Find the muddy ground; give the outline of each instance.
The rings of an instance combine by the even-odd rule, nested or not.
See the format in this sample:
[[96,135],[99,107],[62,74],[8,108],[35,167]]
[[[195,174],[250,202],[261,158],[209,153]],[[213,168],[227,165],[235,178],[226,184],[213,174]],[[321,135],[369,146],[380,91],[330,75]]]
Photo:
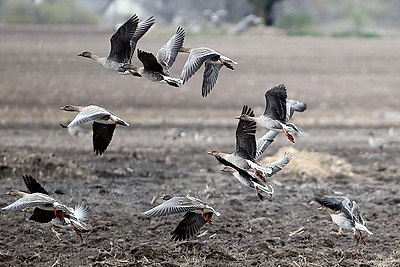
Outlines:
[[[197,74],[180,89],[110,72],[75,54],[87,50],[106,57],[112,29],[35,26],[0,26],[0,108],[1,112],[0,207],[16,199],[3,194],[11,188],[26,190],[20,175],[30,174],[37,178],[52,195],[71,206],[85,200],[92,208],[91,228],[81,242],[72,231],[29,222],[18,212],[1,212],[0,266],[325,266],[400,266],[399,229],[399,190],[400,154],[395,145],[381,154],[368,146],[367,135],[371,130],[378,136],[387,138],[388,127],[395,127],[391,139],[396,142],[400,116],[398,101],[400,95],[399,60],[400,39],[339,39],[261,35],[202,37],[187,35],[184,45],[213,47],[239,62],[235,71],[222,69],[217,85],[207,98],[201,98],[201,72]],[[221,165],[205,152],[215,149],[230,152],[234,150],[236,119],[244,103],[254,107],[258,115],[263,111],[265,90],[281,82],[286,84],[289,97],[308,103],[308,111],[294,115],[294,121],[308,136],[297,137],[294,145],[280,135],[266,152],[264,156],[283,155],[284,151],[292,151],[293,161],[270,181],[277,193],[263,202],[258,200],[253,190],[242,186],[232,177],[220,172]],[[212,205],[223,214],[201,229],[200,235],[184,242],[173,242],[168,238],[182,215],[153,219],[141,219],[136,214],[153,206],[150,202],[153,196],[166,194],[198,196]],[[96,104],[109,108],[132,125],[128,128],[117,127],[112,143],[104,155],[94,156],[90,136],[73,137],[58,124],[68,122],[75,115],[58,110],[64,104]],[[365,236],[366,245],[357,244],[349,230],[342,237],[336,234],[337,228],[313,200],[315,195],[347,195],[359,203],[372,236]],[[139,48],[155,52],[175,29],[153,29],[139,44]],[[187,137],[174,139],[166,134],[172,127],[187,131]],[[172,72],[177,78],[186,57],[180,55]],[[314,155],[304,163],[296,164],[305,155]]]

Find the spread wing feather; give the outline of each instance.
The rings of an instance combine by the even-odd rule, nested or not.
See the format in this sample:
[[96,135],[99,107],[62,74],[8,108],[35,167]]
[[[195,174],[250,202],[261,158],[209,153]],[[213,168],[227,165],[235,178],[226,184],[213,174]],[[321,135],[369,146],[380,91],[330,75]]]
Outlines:
[[[236,135],[236,151],[235,153],[245,159],[253,160],[255,158],[256,150],[256,141],[255,137],[256,129],[256,122],[252,121],[248,121],[240,119],[237,126]],[[254,117],[254,112],[251,108],[246,105],[244,105],[242,110],[242,114],[248,115]]]

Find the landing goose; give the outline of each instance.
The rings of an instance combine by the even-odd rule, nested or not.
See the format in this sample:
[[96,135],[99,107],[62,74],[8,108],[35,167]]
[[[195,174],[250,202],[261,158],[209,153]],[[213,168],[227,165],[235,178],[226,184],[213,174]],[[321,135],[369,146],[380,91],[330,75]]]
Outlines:
[[[274,140],[276,138],[275,137],[280,133],[275,131],[271,130],[267,132],[261,137],[256,141],[257,145],[257,149],[256,153],[255,160],[258,160],[265,151]],[[294,112],[304,112],[307,108],[307,107],[306,103],[296,100],[287,100],[286,103],[287,114],[286,118],[286,122],[287,122],[291,119],[294,114]]]
[[[256,128],[256,123],[253,121],[240,119],[236,131],[236,147],[235,152],[230,154],[214,150],[208,153],[214,156],[221,163],[226,166],[232,167],[237,170],[240,169],[246,172],[250,175],[255,175],[264,181],[265,181],[268,175],[272,173],[272,168],[262,166],[254,160],[256,149],[256,142],[255,138]],[[242,111],[242,115],[250,116],[254,116],[253,110],[246,105],[244,105]]]
[[[341,228],[348,229],[352,229],[354,233],[354,237],[361,243],[365,243],[362,235],[362,231],[365,231],[370,235],[374,234],[365,226],[365,222],[362,216],[361,217],[360,209],[355,200],[351,202],[349,198],[344,196],[325,196],[323,197],[316,197],[315,200],[321,205],[323,210],[327,211],[331,217],[333,222],[339,226],[341,233]],[[357,230],[359,233],[359,237],[356,236]]]
[[138,214],[144,217],[157,217],[170,215],[180,213],[185,213],[183,218],[171,233],[172,237],[171,238],[176,241],[188,239],[192,237],[207,223],[211,224],[211,218],[214,212],[216,216],[220,216],[221,214],[208,204],[201,200],[190,196],[182,197],[173,197],[170,195],[166,195],[161,198],[167,201],[145,212]]
[[[239,168],[235,167],[225,167],[220,171],[226,172],[231,174],[241,183],[247,186],[256,190],[256,194],[262,202],[265,198],[260,192],[260,190],[272,196],[274,193],[274,188],[270,185],[265,184],[264,181],[253,175],[249,175],[249,173]],[[273,169],[272,170],[271,174],[267,174],[268,178],[272,176],[281,170],[291,161],[292,157],[289,153],[285,153],[283,157],[277,161],[269,163],[263,166]]]
[[78,112],[75,118],[66,126],[62,124],[60,125],[64,128],[76,126],[88,122],[93,121],[93,143],[94,151],[96,155],[103,154],[109,145],[112,139],[113,135],[115,129],[117,124],[125,126],[129,126],[129,124],[117,116],[113,113],[101,107],[95,105],[81,106],[67,105],[60,108],[62,110],[67,111]]
[[178,27],[175,34],[171,37],[169,41],[159,50],[155,56],[151,53],[143,51],[138,49],[137,54],[138,58],[142,63],[144,67],[140,67],[132,64],[125,64],[118,69],[122,72],[129,71],[132,75],[137,76],[141,76],[151,81],[156,82],[166,83],[171,86],[178,87],[182,84],[181,80],[169,76],[170,69],[175,61],[179,50],[184,42],[185,32],[184,28]]
[[90,212],[88,205],[84,202],[76,206],[75,209],[70,208],[53,198],[49,196],[48,192],[38,183],[36,179],[26,174],[23,179],[30,193],[23,192],[16,189],[12,189],[6,193],[7,195],[20,196],[21,198],[6,207],[2,208],[2,210],[17,210],[24,211],[24,214],[30,214],[24,217],[28,220],[43,223],[51,223],[57,226],[66,226],[70,225],[80,239],[82,239],[80,232],[80,230],[88,230],[83,222],[89,220]]
[[220,69],[224,66],[232,70],[234,70],[233,64],[238,64],[231,59],[212,49],[206,47],[192,48],[181,47],[179,51],[185,53],[189,53],[188,59],[185,63],[181,73],[181,79],[184,83],[190,79],[200,68],[204,63],[205,69],[203,74],[202,91],[202,96],[205,97],[211,92],[217,81]]
[[287,137],[290,141],[294,143],[294,137],[289,133],[297,132],[301,131],[292,123],[287,123],[287,109],[286,104],[287,94],[285,84],[281,84],[273,87],[265,93],[266,104],[265,113],[259,116],[260,117],[249,116],[245,114],[237,117],[241,119],[251,121],[255,121],[258,125],[267,129],[272,130],[278,132],[284,132]]

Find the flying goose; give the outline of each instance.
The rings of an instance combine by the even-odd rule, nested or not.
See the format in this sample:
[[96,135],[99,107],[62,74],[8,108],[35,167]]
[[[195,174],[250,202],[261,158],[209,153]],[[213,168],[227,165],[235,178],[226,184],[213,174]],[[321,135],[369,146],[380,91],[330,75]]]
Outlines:
[[[257,147],[256,153],[255,160],[258,160],[265,151],[274,140],[276,138],[275,137],[280,133],[275,131],[272,130],[268,131],[261,137],[256,141]],[[286,121],[287,122],[291,119],[294,114],[295,110],[297,112],[304,112],[307,108],[307,107],[306,103],[295,100],[287,100],[286,103],[287,114]]]
[[274,194],[274,190],[272,186],[270,185],[265,184],[262,180],[257,177],[252,176],[247,172],[237,167],[234,168],[232,167],[227,166],[220,170],[224,172],[230,173],[241,183],[248,187],[253,188],[255,188],[256,194],[262,202],[265,198],[260,192],[260,190],[272,196]]
[[[251,188],[255,188],[257,197],[258,196],[262,202],[265,198],[260,192],[260,190],[272,196],[274,194],[274,190],[272,186],[264,183],[265,182],[253,175],[249,175],[249,173],[239,168],[235,167],[224,167],[221,171],[227,172],[232,174],[238,181],[247,186]],[[263,166],[273,169],[272,170],[271,174],[267,174],[268,178],[272,176],[281,170],[291,161],[292,157],[289,153],[285,153],[283,157],[277,161],[269,163]]]
[[18,210],[26,212],[30,212],[30,215],[25,217],[28,220],[44,223],[51,223],[57,226],[63,226],[70,225],[80,239],[83,239],[79,231],[80,230],[86,230],[86,226],[83,222],[89,219],[90,213],[89,207],[85,202],[76,206],[75,209],[66,206],[60,202],[49,196],[48,192],[38,183],[36,179],[31,176],[25,175],[23,179],[30,193],[23,192],[16,189],[12,189],[6,193],[7,195],[20,196],[21,198],[6,207],[2,208],[2,210]]
[[76,116],[67,126],[60,124],[63,128],[76,126],[93,120],[93,143],[94,151],[96,155],[103,154],[109,145],[112,139],[113,135],[115,129],[117,124],[125,126],[129,126],[129,124],[115,115],[115,114],[101,107],[95,105],[83,106],[67,105],[60,108],[61,110],[68,111],[79,112]]
[[138,58],[142,63],[144,67],[140,67],[132,64],[124,64],[118,69],[122,72],[129,71],[132,75],[137,76],[141,76],[151,81],[158,82],[166,83],[171,86],[178,87],[182,84],[182,80],[171,77],[169,74],[170,69],[175,61],[179,50],[184,42],[185,34],[185,29],[181,27],[178,27],[175,34],[171,37],[167,43],[159,50],[155,56],[151,53],[143,51],[138,49],[137,54]]
[[181,73],[181,79],[184,83],[190,79],[200,68],[204,63],[205,69],[203,74],[202,91],[202,96],[205,97],[211,92],[217,81],[220,69],[224,66],[234,71],[232,64],[238,64],[231,59],[212,49],[206,47],[192,48],[181,47],[179,52],[189,53],[188,59],[185,63]]
[[[316,197],[315,200],[321,205],[323,210],[327,211],[330,215],[333,222],[337,224],[340,228],[338,233],[341,233],[341,228],[348,229],[352,229],[354,233],[354,237],[361,243],[365,243],[362,235],[362,231],[366,231],[370,235],[374,234],[365,227],[365,221],[361,215],[359,207],[355,200],[351,202],[349,198],[344,196],[325,196],[323,197]],[[356,236],[357,230],[359,233],[359,237]]]
[[171,233],[172,237],[171,238],[176,241],[188,239],[192,237],[207,223],[211,224],[211,218],[214,213],[218,216],[222,215],[208,204],[201,200],[190,196],[182,197],[173,197],[170,195],[166,195],[161,198],[167,201],[145,212],[138,214],[145,217],[157,217],[170,215],[180,213],[185,213],[183,218]]
[[111,46],[109,55],[106,57],[100,57],[92,53],[93,52],[86,51],[79,53],[78,56],[89,58],[102,65],[106,69],[115,71],[121,74],[131,74],[128,71],[124,72],[120,72],[118,68],[126,63],[130,63],[136,47],[138,41],[150,28],[155,22],[153,15],[145,20],[140,22],[136,14],[135,13],[132,17],[121,26],[118,29],[112,36],[110,39]]
[[[256,122],[253,121],[240,119],[236,131],[236,147],[235,152],[230,154],[214,150],[208,153],[214,156],[221,163],[226,166],[232,167],[237,170],[240,169],[246,172],[250,175],[253,175],[253,171],[256,176],[265,181],[267,176],[272,173],[272,169],[269,167],[264,167],[257,163],[254,159],[256,151],[256,142],[255,138],[256,128]],[[242,111],[242,115],[250,116],[254,117],[254,111],[246,105],[244,105]]]
[[284,132],[287,137],[290,141],[294,143],[294,138],[289,132],[301,132],[293,123],[287,123],[287,110],[286,103],[287,95],[286,88],[284,84],[280,84],[269,89],[265,94],[266,104],[265,112],[258,117],[250,116],[243,114],[235,118],[251,121],[255,121],[258,125],[263,127],[269,130],[280,132]]

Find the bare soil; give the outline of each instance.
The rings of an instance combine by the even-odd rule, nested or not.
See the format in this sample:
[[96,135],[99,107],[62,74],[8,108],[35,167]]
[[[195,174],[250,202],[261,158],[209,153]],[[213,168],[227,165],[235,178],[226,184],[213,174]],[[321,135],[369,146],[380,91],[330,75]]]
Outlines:
[[[0,26],[0,124],[0,207],[16,200],[3,194],[11,188],[26,190],[20,175],[31,174],[55,197],[72,206],[84,200],[90,204],[93,213],[90,221],[91,229],[81,242],[71,230],[26,221],[20,212],[1,212],[0,266],[314,266],[400,266],[399,227],[400,188],[399,183],[400,153],[395,146],[380,154],[368,146],[367,135],[370,131],[384,138],[389,127],[399,127],[400,113],[398,107],[400,92],[398,39],[355,39],[267,36],[252,36],[186,37],[185,45],[190,47],[209,46],[240,62],[234,72],[223,68],[216,86],[207,98],[201,98],[201,72],[197,74],[179,89],[141,79],[113,73],[75,54],[87,50],[106,57],[112,29],[36,26]],[[205,152],[215,149],[228,152],[234,151],[236,119],[244,103],[254,107],[258,115],[264,110],[264,92],[271,87],[283,82],[287,85],[289,98],[307,102],[308,111],[294,115],[294,122],[310,136],[297,137],[294,145],[280,135],[266,152],[266,156],[281,156],[284,150],[292,150],[293,162],[270,180],[277,193],[263,202],[259,201],[253,190],[243,187],[234,178],[219,171],[221,167],[215,159]],[[153,197],[167,193],[175,195],[190,195],[202,198],[223,214],[200,230],[201,236],[182,242],[171,242],[170,235],[182,215],[153,219],[142,219],[135,214],[153,207],[150,202]],[[64,104],[95,104],[109,108],[132,125],[127,128],[118,126],[110,146],[104,155],[96,157],[92,151],[91,137],[70,136],[59,124],[68,122],[75,115],[58,110]],[[317,195],[335,195],[345,195],[358,202],[373,236],[365,236],[366,245],[356,243],[350,230],[342,236],[337,235],[337,228],[312,199]],[[154,29],[140,41],[139,48],[154,52],[170,37]],[[166,134],[172,127],[187,131],[187,137],[174,139]],[[171,74],[177,78],[186,57],[180,55]],[[308,159],[299,166],[297,159]]]

